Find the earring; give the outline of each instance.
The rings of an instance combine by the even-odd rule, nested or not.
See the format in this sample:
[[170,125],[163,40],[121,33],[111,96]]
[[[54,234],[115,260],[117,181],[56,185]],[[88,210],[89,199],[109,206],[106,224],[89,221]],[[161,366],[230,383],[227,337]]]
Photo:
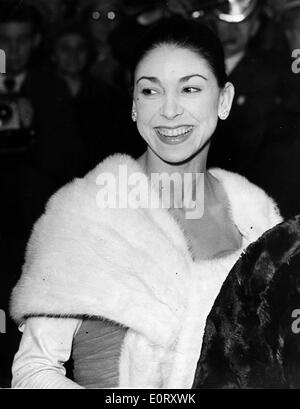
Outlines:
[[228,116],[228,111],[226,111],[228,110],[224,111],[219,114],[219,118],[222,120],[225,120]]
[[132,121],[135,122],[137,121],[137,113],[133,108],[132,113]]

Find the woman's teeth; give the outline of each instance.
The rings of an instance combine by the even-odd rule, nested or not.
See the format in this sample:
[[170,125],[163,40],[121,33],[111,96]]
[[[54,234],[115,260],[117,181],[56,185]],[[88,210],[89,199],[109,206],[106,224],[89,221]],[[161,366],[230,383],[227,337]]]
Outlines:
[[173,128],[175,129],[165,128],[156,128],[157,132],[162,136],[167,137],[173,137],[182,136],[186,134],[192,130],[193,128],[193,126],[181,126],[183,127]]

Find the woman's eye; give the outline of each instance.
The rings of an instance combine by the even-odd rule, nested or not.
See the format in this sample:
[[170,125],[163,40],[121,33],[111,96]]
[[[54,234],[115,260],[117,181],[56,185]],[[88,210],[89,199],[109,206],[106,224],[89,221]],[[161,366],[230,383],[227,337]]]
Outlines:
[[191,87],[184,87],[183,90],[184,93],[196,93],[201,91],[201,89],[197,87],[193,87],[189,86]]
[[142,89],[142,94],[146,96],[153,95],[157,94],[157,91],[153,89],[147,88]]

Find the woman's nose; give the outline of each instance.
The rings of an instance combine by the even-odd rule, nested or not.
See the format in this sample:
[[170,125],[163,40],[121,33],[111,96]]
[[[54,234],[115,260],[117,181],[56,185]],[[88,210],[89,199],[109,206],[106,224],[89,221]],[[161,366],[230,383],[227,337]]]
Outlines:
[[166,96],[161,107],[161,115],[168,119],[172,119],[183,113],[183,109],[180,104],[177,97],[175,96]]

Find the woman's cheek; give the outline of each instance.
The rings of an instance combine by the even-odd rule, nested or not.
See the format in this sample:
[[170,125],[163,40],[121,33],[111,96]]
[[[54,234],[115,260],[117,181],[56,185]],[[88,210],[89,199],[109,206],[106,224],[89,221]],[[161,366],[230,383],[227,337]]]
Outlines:
[[149,123],[155,114],[157,110],[157,105],[154,104],[149,101],[144,102],[140,103],[139,103],[137,111],[138,114],[138,118],[144,123]]

